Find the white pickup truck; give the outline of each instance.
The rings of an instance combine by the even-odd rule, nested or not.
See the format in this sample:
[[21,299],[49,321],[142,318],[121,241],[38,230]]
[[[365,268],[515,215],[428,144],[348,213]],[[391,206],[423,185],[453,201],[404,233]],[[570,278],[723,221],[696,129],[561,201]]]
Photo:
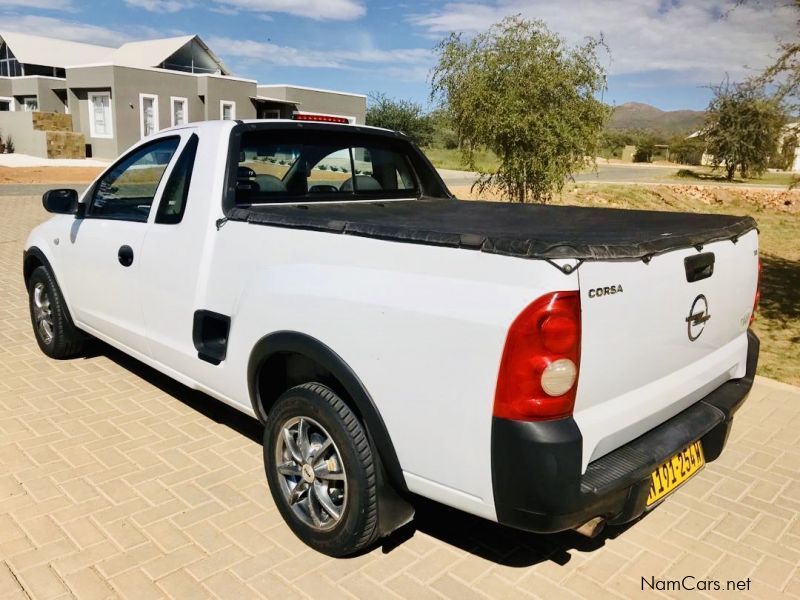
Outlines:
[[88,336],[99,338],[190,387],[202,391],[264,422],[265,473],[275,502],[292,530],[311,547],[333,556],[355,553],[412,519],[414,498],[419,495],[503,524],[535,532],[577,531],[592,536],[604,525],[628,522],[648,511],[723,450],[734,413],[751,390],[760,344],[749,328],[758,298],[758,233],[750,217],[457,201],[419,149],[400,133],[360,126],[275,120],[196,123],[163,131],[138,143],[99,177],[80,198],[73,189],[46,192],[43,206],[55,216],[35,228],[26,242],[23,265],[33,326],[40,349],[53,359],[77,356]]

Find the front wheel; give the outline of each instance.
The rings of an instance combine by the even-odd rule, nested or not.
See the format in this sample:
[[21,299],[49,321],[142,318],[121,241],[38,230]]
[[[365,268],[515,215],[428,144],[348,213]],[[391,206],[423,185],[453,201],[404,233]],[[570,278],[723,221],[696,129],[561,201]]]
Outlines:
[[81,351],[86,337],[75,328],[58,285],[49,269],[44,266],[39,266],[32,273],[28,281],[29,305],[32,324],[38,345],[47,356],[58,359],[70,358],[78,355]]
[[290,389],[280,397],[270,412],[265,430],[263,448],[266,473],[272,496],[281,514],[295,534],[306,544],[318,551],[331,556],[342,556],[356,553],[374,542],[378,535],[377,519],[378,503],[376,469],[372,449],[360,421],[343,400],[329,388],[317,383],[307,383]]

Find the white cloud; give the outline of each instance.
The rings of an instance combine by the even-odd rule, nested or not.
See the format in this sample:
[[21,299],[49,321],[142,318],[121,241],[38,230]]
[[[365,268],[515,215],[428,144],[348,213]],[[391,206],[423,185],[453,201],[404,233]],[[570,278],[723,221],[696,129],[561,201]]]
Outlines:
[[754,68],[764,67],[777,46],[776,39],[795,35],[797,12],[792,6],[761,2],[748,3],[735,7],[731,0],[697,0],[667,3],[661,0],[640,0],[622,3],[616,0],[566,0],[558,3],[541,0],[496,0],[488,3],[452,2],[424,14],[412,14],[407,19],[429,36],[440,38],[451,31],[475,33],[506,16],[521,13],[524,17],[542,19],[554,31],[562,35],[570,42],[578,42],[586,36],[597,36],[602,33],[611,50],[610,73],[614,75],[636,74],[651,71],[669,71],[681,73],[683,83],[704,83],[720,81],[728,72],[733,78],[745,76]]
[[59,10],[71,10],[73,5],[71,0],[0,0],[0,9],[13,7],[16,8],[36,9]]
[[174,13],[189,8],[193,7],[193,2],[184,0],[125,0],[126,4],[134,8],[140,8],[150,12],[163,13]]
[[157,37],[155,30],[145,27],[135,27],[128,29],[124,32],[98,26],[48,17],[32,16],[15,16],[2,25],[8,30],[61,39],[108,46],[117,47],[123,43],[137,39]]
[[219,5],[232,9],[250,11],[260,13],[269,13],[276,12],[290,14],[296,16],[309,18],[315,20],[341,20],[346,21],[358,19],[366,14],[366,8],[362,0],[305,0],[301,1],[295,0],[216,0]]
[[208,40],[209,45],[221,56],[256,60],[263,64],[282,66],[335,68],[340,69],[356,68],[360,66],[376,64],[401,65],[418,65],[429,62],[431,56],[430,50],[421,48],[385,50],[368,47],[354,50],[333,48],[324,51],[283,46],[269,42],[236,39],[224,37],[213,37]]

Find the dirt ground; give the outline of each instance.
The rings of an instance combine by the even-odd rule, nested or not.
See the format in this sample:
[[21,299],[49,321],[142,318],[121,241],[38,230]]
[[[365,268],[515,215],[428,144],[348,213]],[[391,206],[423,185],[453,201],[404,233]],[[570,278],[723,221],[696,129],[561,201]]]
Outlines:
[[89,183],[102,171],[103,167],[49,167],[0,167],[0,184],[38,184],[61,183]]

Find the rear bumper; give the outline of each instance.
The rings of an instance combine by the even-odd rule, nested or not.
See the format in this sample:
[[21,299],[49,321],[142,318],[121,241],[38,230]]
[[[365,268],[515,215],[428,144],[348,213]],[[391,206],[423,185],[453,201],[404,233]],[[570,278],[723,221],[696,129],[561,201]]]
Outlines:
[[499,523],[530,531],[548,533],[575,528],[595,517],[602,517],[612,524],[626,523],[644,513],[650,485],[650,475],[655,468],[694,440],[701,439],[706,462],[710,462],[719,457],[729,435],[733,416],[746,398],[752,386],[758,361],[759,339],[749,331],[746,376],[727,382],[684,411],[638,438],[589,464],[585,473],[581,475],[582,436],[573,418],[542,422],[522,422],[494,418],[492,428],[492,471],[495,507]]

